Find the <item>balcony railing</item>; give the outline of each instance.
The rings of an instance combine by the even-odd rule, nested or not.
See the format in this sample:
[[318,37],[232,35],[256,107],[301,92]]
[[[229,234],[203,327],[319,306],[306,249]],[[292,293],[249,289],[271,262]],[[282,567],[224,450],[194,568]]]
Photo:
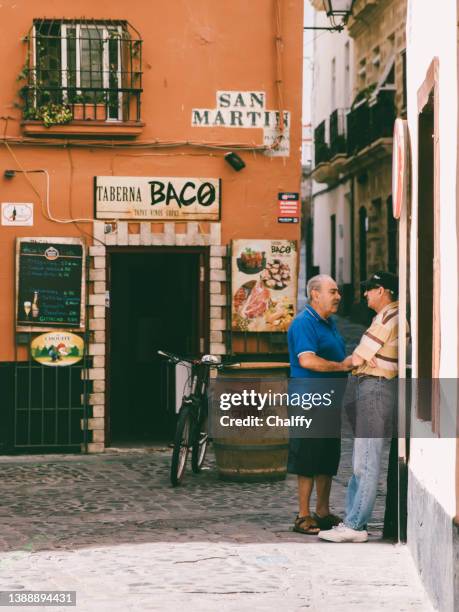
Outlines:
[[336,109],[330,116],[330,150],[331,158],[339,154],[346,154],[347,150],[346,133],[346,111],[343,109]]
[[[327,120],[322,121],[314,130],[315,158],[315,164],[316,166],[331,159],[337,155],[347,153],[346,120],[346,113],[345,109],[336,109]],[[327,122],[328,124],[329,142],[327,140]]]
[[315,128],[314,133],[315,164],[316,166],[330,159],[330,149],[327,143],[326,138],[326,121],[324,120]]
[[393,130],[393,126],[396,116],[395,101],[395,90],[382,90],[378,93],[376,103],[370,106],[368,100],[362,102],[354,109],[347,114],[347,152],[349,156],[354,155],[377,140],[392,137]]
[[42,91],[32,86],[27,86],[22,93],[24,100],[23,117],[27,120],[39,120],[45,123],[66,123],[71,120],[80,121],[140,121],[140,111],[141,107],[140,90],[122,87],[112,88],[79,88],[77,94],[74,88],[56,87],[48,87]]

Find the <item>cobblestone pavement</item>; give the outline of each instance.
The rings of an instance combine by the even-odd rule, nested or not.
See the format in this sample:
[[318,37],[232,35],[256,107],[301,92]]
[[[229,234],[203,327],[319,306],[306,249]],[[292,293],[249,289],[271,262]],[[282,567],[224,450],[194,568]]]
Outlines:
[[[190,470],[181,488],[173,489],[168,484],[169,451],[111,452],[97,456],[0,457],[1,524],[0,547],[0,590],[21,589],[42,589],[77,590],[78,610],[176,610],[185,604],[189,610],[245,610],[308,609],[322,611],[430,610],[405,548],[378,541],[383,513],[383,496],[381,491],[371,527],[372,541],[364,545],[331,545],[290,531],[296,500],[295,477],[289,477],[283,482],[250,484],[226,483],[218,480],[211,460],[203,474],[193,475]],[[342,513],[345,482],[349,471],[350,443],[345,441],[341,471],[333,486],[333,504],[335,511]]]
[[[170,450],[157,448],[134,451],[111,450],[102,455],[84,456],[71,455],[0,457],[0,590],[77,590],[77,609],[85,611],[150,610],[177,610],[185,605],[188,610],[301,610],[351,612],[389,610],[427,611],[431,609],[412,565],[407,548],[380,541],[384,504],[384,472],[370,529],[371,541],[363,545],[335,545],[319,541],[316,537],[292,533],[291,526],[296,510],[296,479],[290,476],[284,481],[269,483],[231,483],[218,480],[211,451],[204,472],[194,476],[189,469],[182,487],[171,489],[168,479]],[[333,510],[342,515],[346,482],[350,474],[351,440],[344,440],[341,467],[332,489]],[[346,328],[347,337],[358,335],[359,331]]]
[[[85,456],[0,458],[0,485],[1,497],[0,518],[3,524],[0,536],[0,550],[25,550],[29,547],[36,550],[71,549],[93,545],[157,541],[186,542],[203,540],[214,542],[305,542],[303,537],[290,531],[296,508],[296,481],[293,476],[282,482],[241,484],[220,481],[217,476],[211,452],[205,470],[198,476],[189,471],[181,487],[172,490],[169,483],[169,450],[152,452],[124,453],[109,452],[96,456]],[[341,469],[333,487],[333,508],[342,516],[345,486],[350,472],[351,441],[344,440]],[[372,524],[375,537],[379,537],[384,511],[383,477]]]

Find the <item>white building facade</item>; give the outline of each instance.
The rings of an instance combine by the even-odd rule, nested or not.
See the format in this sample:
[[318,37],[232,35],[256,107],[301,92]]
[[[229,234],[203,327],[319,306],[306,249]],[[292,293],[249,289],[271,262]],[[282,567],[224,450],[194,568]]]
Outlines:
[[[429,386],[428,401],[414,389],[410,410],[411,430],[409,448],[404,453],[408,471],[408,521],[407,540],[416,564],[434,604],[439,610],[459,610],[458,453],[458,349],[459,343],[458,320],[458,238],[459,234],[458,199],[458,7],[453,0],[437,0],[434,10],[431,3],[409,0],[407,15],[407,78],[408,126],[411,154],[411,189],[400,221],[400,274],[403,304],[406,296],[412,339],[412,376],[419,381],[433,381]],[[400,375],[405,376],[405,365],[402,359]]]
[[[312,212],[313,216],[313,270],[317,273],[328,274],[334,277],[345,293],[351,282],[351,182],[345,172],[344,165],[347,157],[346,142],[346,114],[351,105],[353,92],[353,42],[344,31],[338,34],[319,31],[314,41],[314,67],[312,93],[312,120],[314,147]],[[319,28],[331,25],[323,10],[316,11],[314,25]]]

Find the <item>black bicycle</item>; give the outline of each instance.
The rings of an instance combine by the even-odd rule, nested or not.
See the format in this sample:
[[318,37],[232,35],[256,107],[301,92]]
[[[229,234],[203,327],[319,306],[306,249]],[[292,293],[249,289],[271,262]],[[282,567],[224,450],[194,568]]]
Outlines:
[[177,421],[171,465],[170,479],[173,486],[179,485],[184,475],[189,450],[191,449],[191,465],[194,473],[199,473],[204,461],[209,440],[208,433],[208,411],[207,392],[210,374],[210,369],[214,368],[218,369],[228,364],[222,364],[219,357],[212,355],[204,355],[201,359],[192,360],[164,351],[158,351],[159,356],[166,357],[171,364],[185,363],[191,366],[191,378],[190,393],[183,396],[182,402]]

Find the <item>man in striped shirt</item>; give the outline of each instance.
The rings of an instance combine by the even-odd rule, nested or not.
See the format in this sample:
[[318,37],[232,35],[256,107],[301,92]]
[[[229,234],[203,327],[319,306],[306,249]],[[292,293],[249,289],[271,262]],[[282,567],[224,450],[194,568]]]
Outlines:
[[333,542],[364,542],[368,540],[367,523],[371,516],[376,498],[384,439],[392,436],[394,419],[396,412],[396,398],[398,366],[398,278],[393,274],[381,271],[375,273],[362,284],[369,308],[373,309],[376,313],[371,325],[365,332],[352,355],[353,370],[347,386],[344,402],[354,430],[353,474],[348,484],[346,499],[346,515],[343,523],[327,531],[320,531],[319,538]]

